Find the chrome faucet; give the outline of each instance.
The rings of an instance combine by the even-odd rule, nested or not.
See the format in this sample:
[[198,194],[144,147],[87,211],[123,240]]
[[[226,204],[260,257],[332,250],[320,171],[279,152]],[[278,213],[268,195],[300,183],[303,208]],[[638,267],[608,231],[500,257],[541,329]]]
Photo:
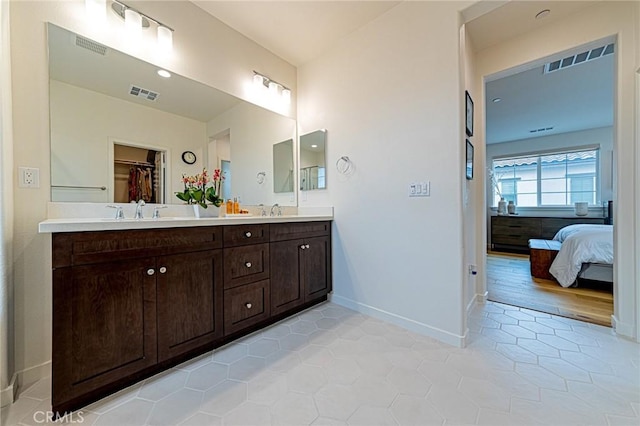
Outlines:
[[117,209],[116,210],[115,217],[115,219],[119,220],[124,219],[124,216],[123,209],[121,206],[113,205],[108,205],[105,207]]
[[275,216],[274,211],[274,209],[278,208],[277,209],[277,216],[282,216],[282,211],[278,203],[276,203],[271,207],[270,212],[270,216]]
[[144,200],[140,199],[137,204],[136,206],[135,215],[135,219],[143,219],[143,215],[142,208],[145,204]]
[[261,216],[266,216],[266,211],[264,206],[265,205],[261,203],[262,204],[259,204],[260,209],[261,207]]
[[165,205],[160,205],[162,206],[155,206],[153,210],[153,216],[152,214],[153,219],[158,219],[160,218],[160,214],[159,209],[163,209],[169,207]]

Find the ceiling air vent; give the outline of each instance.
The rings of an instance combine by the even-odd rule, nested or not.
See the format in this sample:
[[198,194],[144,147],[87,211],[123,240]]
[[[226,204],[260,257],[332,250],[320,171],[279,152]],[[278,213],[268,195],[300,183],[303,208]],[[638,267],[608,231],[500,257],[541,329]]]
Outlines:
[[100,55],[105,56],[107,51],[107,47],[97,43],[91,40],[78,35],[76,35],[75,42],[76,46],[89,50]]
[[131,85],[129,93],[130,94],[136,97],[142,98],[151,101],[156,101],[159,95],[157,92],[156,92],[133,85]]
[[578,54],[574,55],[549,63],[545,64],[544,69],[544,74],[546,74],[563,69],[583,63],[608,55],[614,53],[614,44],[612,43],[605,46],[601,46]]

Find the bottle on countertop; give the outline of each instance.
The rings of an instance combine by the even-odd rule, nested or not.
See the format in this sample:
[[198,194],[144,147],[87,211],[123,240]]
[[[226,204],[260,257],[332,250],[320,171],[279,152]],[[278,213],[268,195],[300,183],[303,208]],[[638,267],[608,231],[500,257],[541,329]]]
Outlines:
[[233,212],[233,202],[229,197],[226,202],[226,214],[232,214]]
[[240,210],[239,203],[237,197],[234,197],[233,206],[233,214],[239,214]]

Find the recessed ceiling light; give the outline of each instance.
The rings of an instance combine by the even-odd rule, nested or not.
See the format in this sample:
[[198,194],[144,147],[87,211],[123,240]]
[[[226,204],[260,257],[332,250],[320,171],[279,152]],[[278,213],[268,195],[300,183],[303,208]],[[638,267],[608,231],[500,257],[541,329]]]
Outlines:
[[168,78],[172,76],[171,75],[168,71],[161,69],[157,71],[158,75],[164,78]]
[[315,144],[312,144],[311,146],[312,148],[316,148],[319,146]]
[[493,103],[497,103],[501,101],[502,99],[498,97],[494,98],[492,100]]
[[535,19],[542,19],[546,17],[551,13],[550,9],[545,9],[539,12],[535,15]]

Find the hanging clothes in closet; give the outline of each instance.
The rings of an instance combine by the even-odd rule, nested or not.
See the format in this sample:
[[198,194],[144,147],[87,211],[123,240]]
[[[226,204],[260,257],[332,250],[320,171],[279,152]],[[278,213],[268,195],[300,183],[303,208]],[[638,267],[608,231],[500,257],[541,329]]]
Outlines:
[[153,195],[153,173],[150,167],[145,168],[132,166],[129,171],[129,202],[137,202],[142,199],[146,202],[151,202],[155,201]]

